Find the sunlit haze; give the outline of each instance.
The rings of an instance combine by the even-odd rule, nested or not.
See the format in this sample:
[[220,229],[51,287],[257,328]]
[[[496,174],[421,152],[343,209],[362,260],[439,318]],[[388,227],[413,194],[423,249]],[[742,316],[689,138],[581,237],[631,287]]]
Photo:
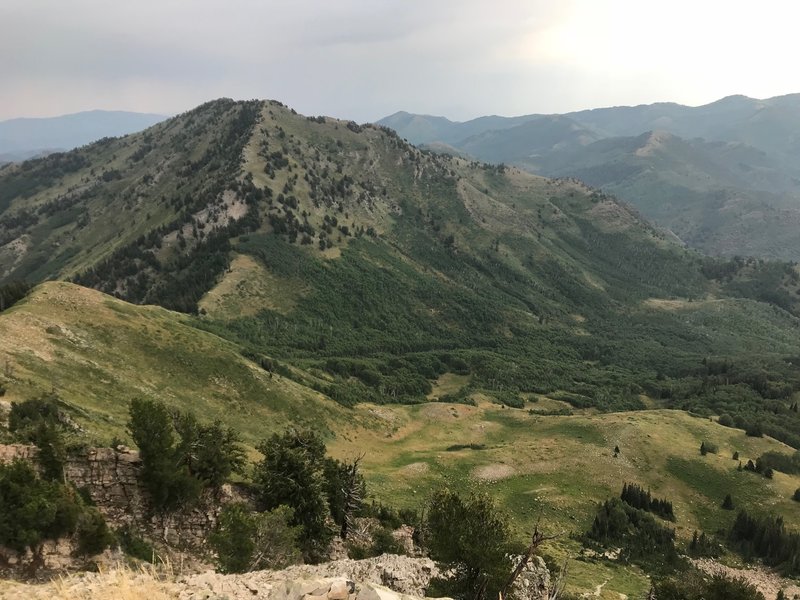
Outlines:
[[485,114],[511,115],[538,112],[559,112],[600,106],[670,101],[698,105],[735,93],[761,98],[800,91],[800,72],[784,67],[797,54],[796,30],[800,5],[780,0],[762,2],[681,0],[665,2],[574,0],[551,2],[536,0],[395,1],[351,0],[324,2],[142,0],[126,3],[97,0],[4,0],[0,5],[0,118],[54,115],[97,108],[176,113],[215,97],[276,98],[308,114],[330,114],[366,122],[401,109],[463,119]]

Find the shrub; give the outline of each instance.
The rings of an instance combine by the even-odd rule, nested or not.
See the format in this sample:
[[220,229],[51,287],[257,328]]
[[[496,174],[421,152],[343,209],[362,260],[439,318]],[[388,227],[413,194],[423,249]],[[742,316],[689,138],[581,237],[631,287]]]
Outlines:
[[747,436],[754,437],[763,437],[763,431],[761,423],[757,422],[753,422],[748,425],[745,430]]
[[58,483],[40,479],[28,462],[16,461],[7,465],[0,465],[0,544],[22,552],[27,548],[35,549],[42,541],[57,538],[74,532],[82,508],[77,496],[64,486]]
[[688,573],[662,580],[654,584],[653,588],[654,596],[660,600],[765,600],[763,595],[752,585],[742,579],[734,579],[719,575],[713,575],[708,579],[694,569]]
[[793,495],[793,499],[796,501],[800,502],[800,488],[797,488],[794,493]]
[[84,556],[89,556],[98,554],[114,542],[114,537],[108,527],[104,518],[96,508],[88,507],[83,512],[78,519],[76,531],[77,545],[77,553]]
[[735,425],[733,418],[728,414],[721,414],[718,420],[719,424],[726,427],[734,427]]
[[151,544],[139,536],[127,526],[116,531],[116,538],[122,550],[128,555],[145,562],[154,562],[156,555],[155,550]]
[[372,543],[368,546],[353,544],[348,544],[348,557],[357,560],[389,554],[393,554],[402,555],[406,553],[405,549],[393,535],[391,529],[384,527],[379,527],[372,534]]
[[229,504],[221,511],[216,528],[209,537],[209,543],[216,553],[219,570],[225,573],[240,573],[254,570],[269,569],[281,569],[301,561],[301,554],[297,544],[298,540],[299,528],[291,526],[292,510],[284,505],[268,512],[260,513],[251,511],[245,504]]
[[701,442],[700,451],[701,455],[706,455],[707,453],[711,453],[716,454],[718,451],[718,446],[712,442],[706,441]]

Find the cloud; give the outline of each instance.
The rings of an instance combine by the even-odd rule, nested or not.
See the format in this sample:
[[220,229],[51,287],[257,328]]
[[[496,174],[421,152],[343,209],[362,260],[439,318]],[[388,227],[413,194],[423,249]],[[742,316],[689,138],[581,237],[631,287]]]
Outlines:
[[762,0],[757,11],[745,2],[624,0],[461,0],[338,0],[334,3],[311,0],[148,0],[124,3],[101,0],[3,0],[0,5],[0,93],[0,117],[54,114],[93,108],[114,108],[175,113],[217,96],[277,98],[309,114],[329,114],[364,121],[401,109],[466,118],[488,113],[556,112],[602,105],[668,100],[698,103],[734,92],[764,96],[800,90],[800,77],[792,67],[794,4],[772,0]]

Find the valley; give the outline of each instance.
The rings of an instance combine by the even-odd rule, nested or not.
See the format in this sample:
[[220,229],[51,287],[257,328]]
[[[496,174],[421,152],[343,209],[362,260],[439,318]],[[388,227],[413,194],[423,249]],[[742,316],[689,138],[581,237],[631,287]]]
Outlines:
[[[81,429],[82,443],[99,446],[130,439],[127,422],[130,402],[140,397],[238,430],[247,458],[258,460],[258,443],[290,425],[310,428],[324,437],[333,457],[347,461],[359,455],[372,500],[402,509],[419,509],[436,489],[488,493],[509,513],[515,538],[522,542],[538,520],[562,536],[544,549],[556,563],[569,558],[571,591],[592,591],[602,582],[601,598],[639,597],[650,588],[643,568],[590,556],[578,538],[590,527],[599,502],[618,495],[624,482],[637,483],[674,502],[677,543],[687,545],[696,529],[713,534],[730,526],[735,514],[719,508],[727,493],[744,509],[783,516],[790,529],[800,528],[793,492],[800,486],[800,476],[777,471],[771,478],[736,467],[771,451],[789,456],[800,447],[798,274],[793,264],[747,259],[716,259],[688,250],[612,196],[572,179],[547,179],[521,170],[421,151],[381,127],[301,115],[277,102],[217,100],[139,133],[0,169],[0,284],[25,279],[35,287],[0,315],[3,403],[19,403],[49,394]],[[702,443],[718,449],[702,456]]]

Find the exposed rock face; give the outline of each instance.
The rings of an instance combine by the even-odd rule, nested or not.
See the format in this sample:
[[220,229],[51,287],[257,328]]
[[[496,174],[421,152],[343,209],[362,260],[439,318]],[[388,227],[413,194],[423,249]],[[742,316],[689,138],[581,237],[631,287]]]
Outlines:
[[[240,499],[230,486],[224,486],[219,492],[206,494],[196,507],[164,517],[150,515],[146,493],[139,483],[140,460],[137,452],[120,447],[118,449],[106,448],[90,448],[83,452],[70,455],[65,466],[65,478],[77,488],[87,493],[112,528],[130,527],[154,541],[160,550],[173,549],[184,549],[196,554],[204,552],[206,536],[214,526],[221,507],[227,502]],[[46,571],[81,566],[71,555],[72,548],[68,539],[45,544],[39,558],[33,557],[30,552],[21,555],[8,549],[0,548],[0,566],[21,573],[29,572],[32,560],[40,560],[39,567]],[[0,445],[0,463],[7,463],[16,459],[35,461],[38,450],[33,446],[16,444],[12,445]]]
[[548,594],[551,584],[550,573],[544,561],[541,557],[535,556],[529,562],[516,581],[512,591],[513,597],[517,600],[538,600],[548,598]]

